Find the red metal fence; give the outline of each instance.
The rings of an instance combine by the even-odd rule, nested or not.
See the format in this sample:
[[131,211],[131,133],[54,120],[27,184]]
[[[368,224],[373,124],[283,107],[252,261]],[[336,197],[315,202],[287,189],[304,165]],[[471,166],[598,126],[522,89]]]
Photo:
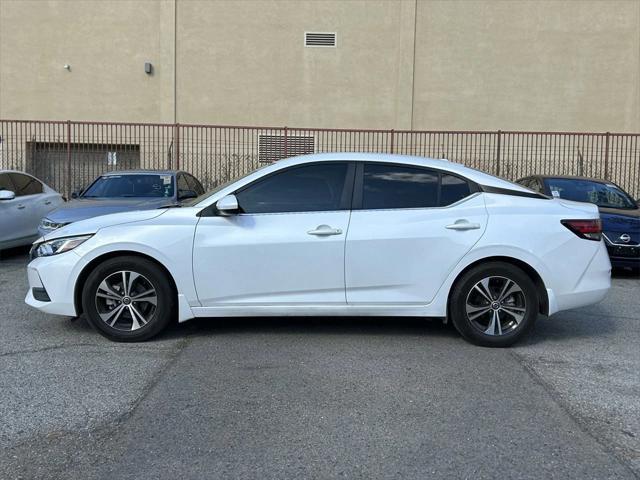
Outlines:
[[640,134],[555,132],[362,130],[165,124],[148,124],[89,122],[0,120],[0,169],[19,169],[34,174],[53,187],[68,195],[105,171],[136,168],[152,169],[179,168],[189,171],[201,180],[206,189],[253,170],[262,164],[305,153],[338,151],[392,153],[444,158],[513,180],[533,173],[579,175],[602,178],[619,184],[635,197],[640,196]]

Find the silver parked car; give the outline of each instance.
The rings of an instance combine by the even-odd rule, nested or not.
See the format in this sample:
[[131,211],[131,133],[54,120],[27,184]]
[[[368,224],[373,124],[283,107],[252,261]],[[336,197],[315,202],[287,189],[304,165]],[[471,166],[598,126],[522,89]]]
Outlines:
[[28,245],[38,238],[38,226],[41,220],[48,213],[64,203],[63,197],[54,190],[33,176],[18,171],[0,170],[0,250],[23,245]]

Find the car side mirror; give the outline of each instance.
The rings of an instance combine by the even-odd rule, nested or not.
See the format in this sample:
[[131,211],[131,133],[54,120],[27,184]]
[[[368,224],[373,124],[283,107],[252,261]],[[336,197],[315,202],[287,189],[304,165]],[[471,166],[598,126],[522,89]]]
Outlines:
[[224,216],[228,216],[239,213],[239,207],[237,199],[235,195],[231,194],[222,198],[216,202],[216,208],[219,215]]
[[15,194],[13,191],[7,190],[0,190],[0,201],[5,200],[12,200],[15,198]]
[[178,193],[178,200],[184,200],[193,198],[197,198],[198,196],[196,192],[192,190],[179,190]]

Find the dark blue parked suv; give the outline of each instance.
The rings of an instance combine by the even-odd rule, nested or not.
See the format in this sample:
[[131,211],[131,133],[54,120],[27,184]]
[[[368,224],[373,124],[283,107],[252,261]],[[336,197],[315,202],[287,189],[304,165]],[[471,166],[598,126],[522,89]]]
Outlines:
[[618,186],[608,181],[574,176],[547,176],[537,175],[521,179],[516,182],[548,196],[596,204],[599,208],[603,229],[603,236],[613,267],[629,267],[635,269],[640,269],[640,208],[634,199]]

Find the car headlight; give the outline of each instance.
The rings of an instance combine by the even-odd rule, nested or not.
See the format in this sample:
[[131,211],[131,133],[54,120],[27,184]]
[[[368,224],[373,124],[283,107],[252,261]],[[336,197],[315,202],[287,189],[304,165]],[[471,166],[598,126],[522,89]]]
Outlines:
[[93,235],[81,235],[83,236],[66,237],[42,242],[33,245],[30,252],[30,257],[33,259],[40,257],[46,257],[70,251],[83,243]]
[[45,230],[55,230],[62,227],[66,226],[70,222],[59,223],[61,222],[55,222],[47,218],[43,218],[40,223],[40,227]]

